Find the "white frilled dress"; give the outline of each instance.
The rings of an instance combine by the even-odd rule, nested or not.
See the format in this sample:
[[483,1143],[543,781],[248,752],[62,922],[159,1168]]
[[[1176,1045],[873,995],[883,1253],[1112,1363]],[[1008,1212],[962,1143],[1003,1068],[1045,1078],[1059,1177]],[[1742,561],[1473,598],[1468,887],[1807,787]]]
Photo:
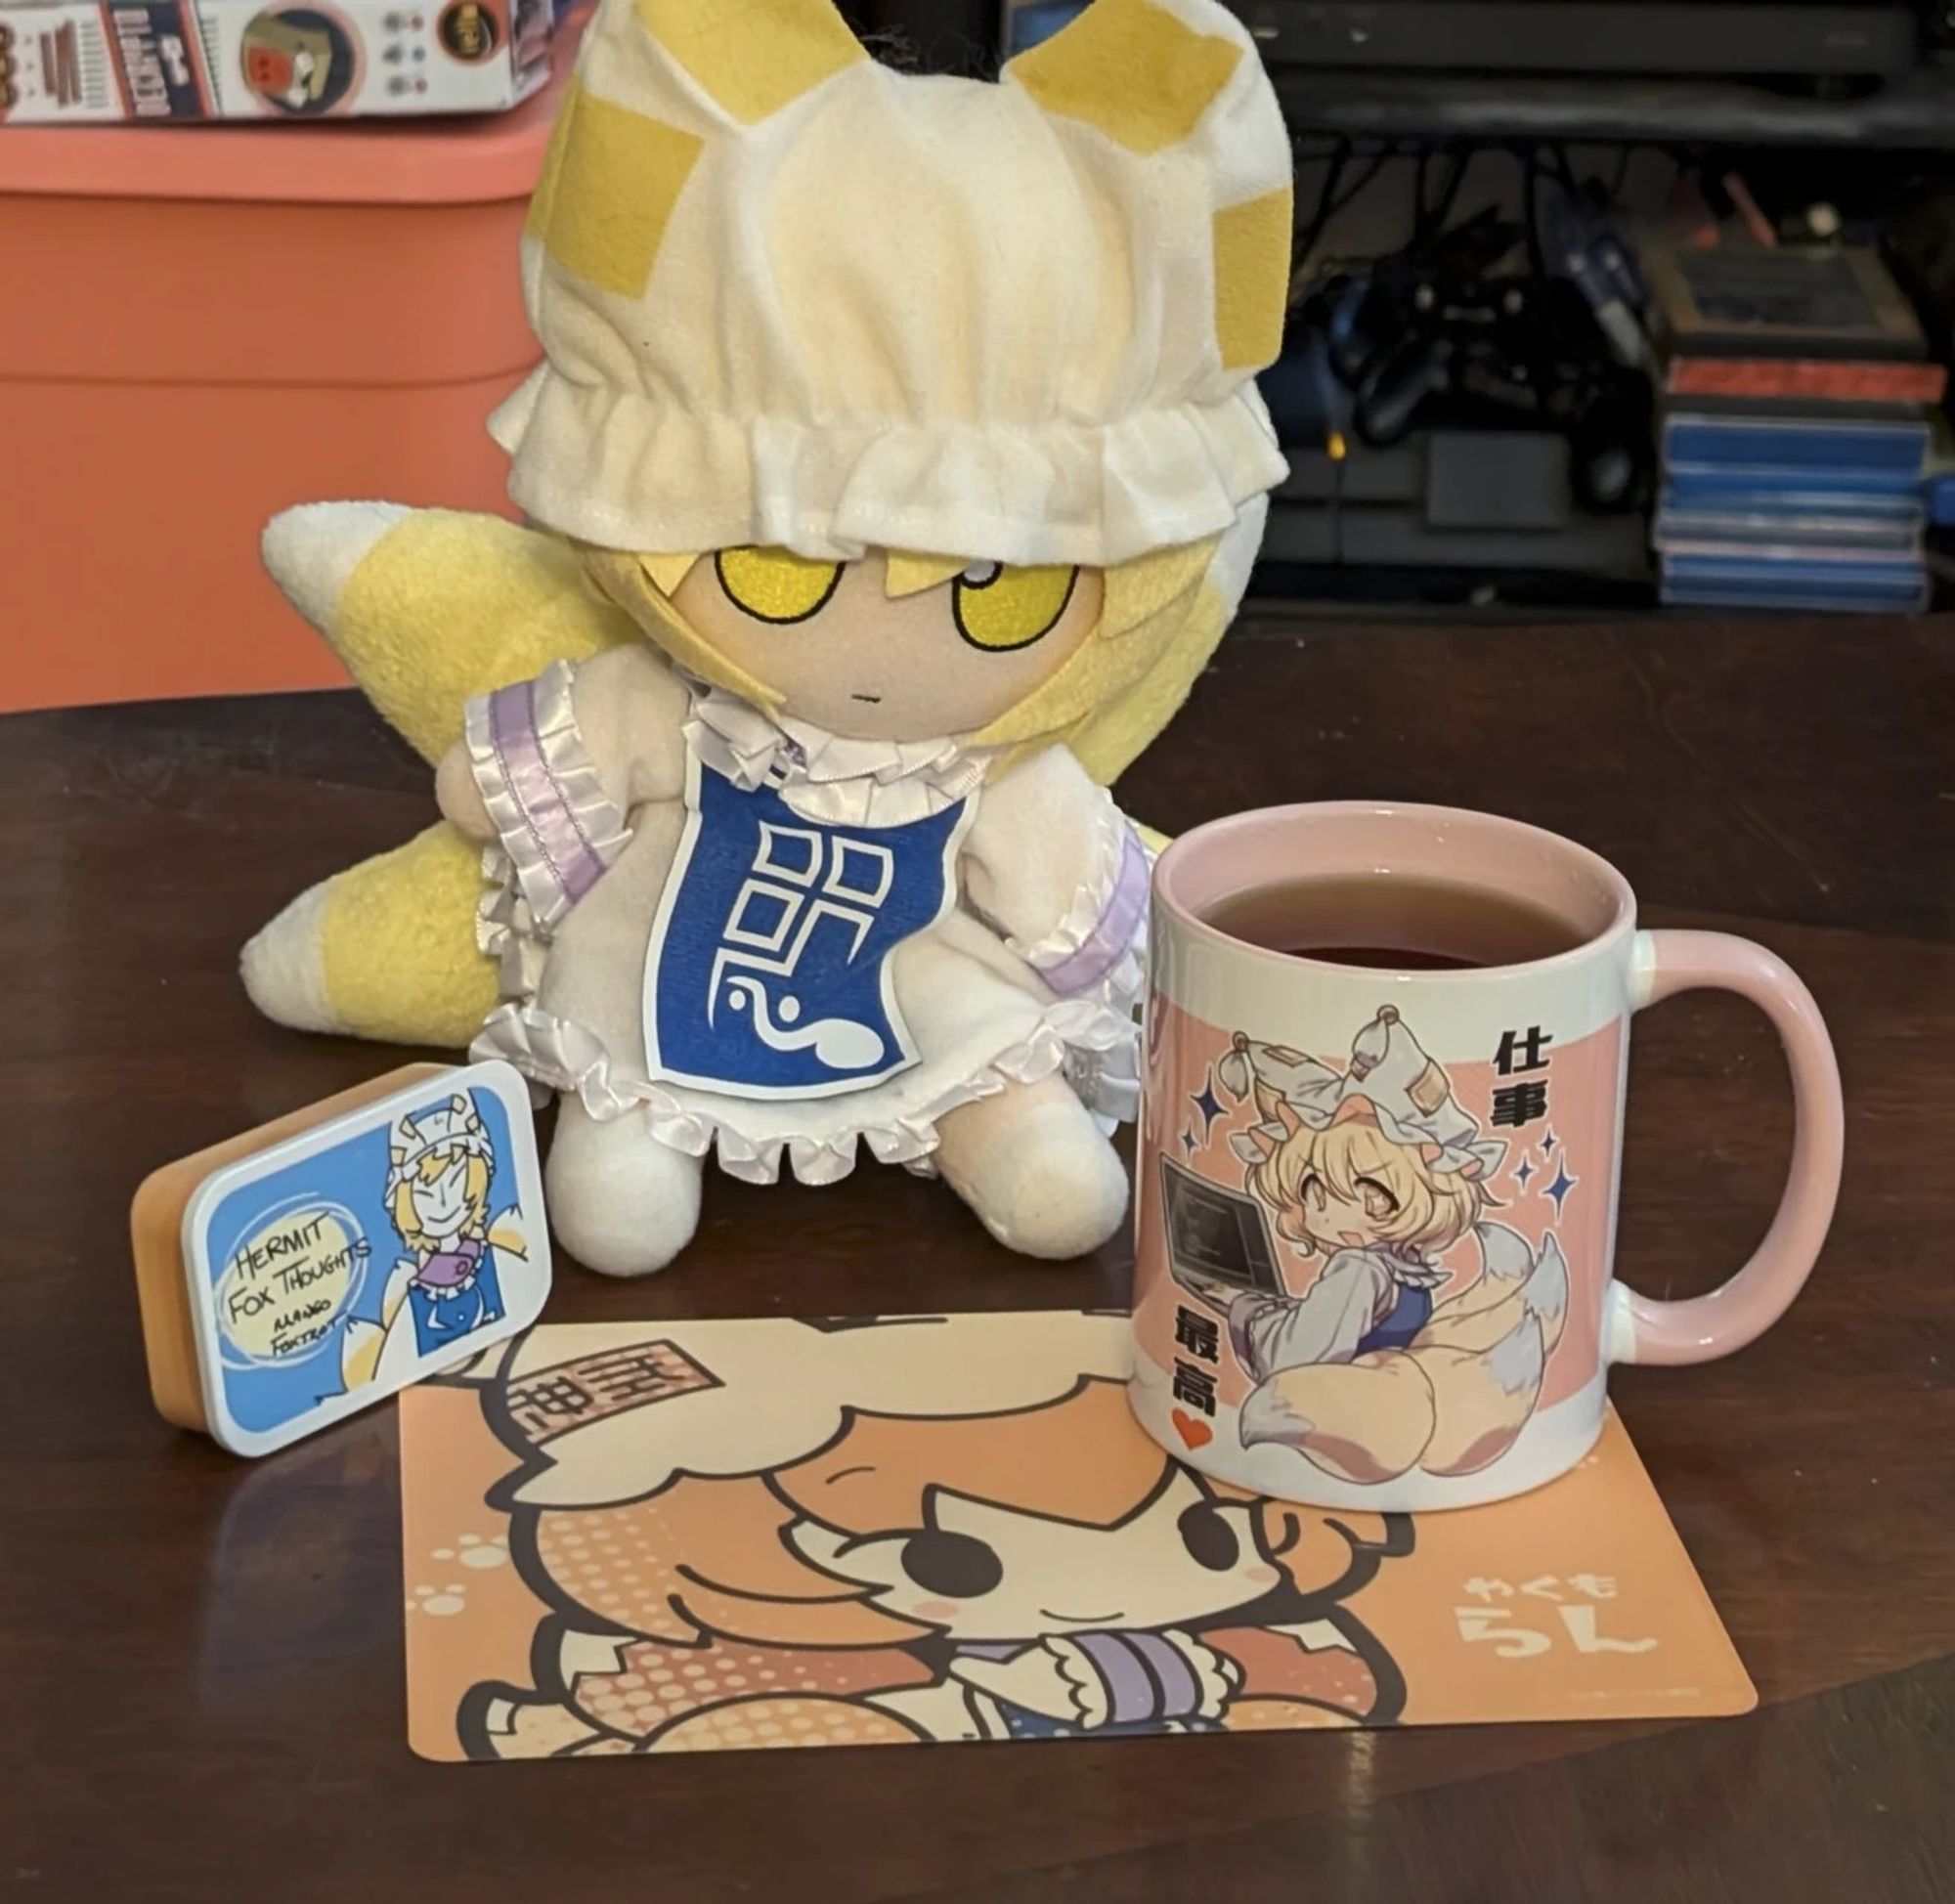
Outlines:
[[755,1183],[777,1179],[783,1149],[801,1182],[832,1183],[851,1171],[861,1142],[877,1160],[928,1171],[939,1117],[963,1103],[1063,1071],[1088,1107],[1108,1122],[1134,1115],[1149,872],[1146,850],[1110,797],[1060,747],[1000,772],[993,757],[949,741],[899,743],[840,738],[682,679],[649,648],[634,644],[471,703],[466,727],[475,779],[500,837],[486,854],[481,944],[500,960],[505,1002],[486,1021],[473,1055],[501,1057],[602,1120],[642,1111],[656,1140]]

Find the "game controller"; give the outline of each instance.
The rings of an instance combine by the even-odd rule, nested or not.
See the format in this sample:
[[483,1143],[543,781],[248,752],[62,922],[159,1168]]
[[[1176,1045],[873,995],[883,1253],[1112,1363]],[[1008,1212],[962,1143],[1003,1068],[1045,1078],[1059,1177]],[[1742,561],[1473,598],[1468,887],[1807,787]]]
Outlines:
[[[1357,439],[1374,449],[1391,448],[1420,427],[1550,429],[1570,444],[1570,481],[1581,503],[1608,514],[1642,505],[1654,466],[1651,394],[1641,364],[1625,361],[1639,337],[1621,278],[1603,247],[1581,248],[1588,228],[1569,221],[1557,230],[1556,261],[1571,275],[1543,269],[1502,274],[1498,268],[1528,238],[1527,227],[1489,208],[1454,228],[1365,266],[1330,276],[1308,296],[1294,317],[1286,356],[1323,367],[1346,395],[1341,416]],[[1298,394],[1276,383],[1293,411]]]

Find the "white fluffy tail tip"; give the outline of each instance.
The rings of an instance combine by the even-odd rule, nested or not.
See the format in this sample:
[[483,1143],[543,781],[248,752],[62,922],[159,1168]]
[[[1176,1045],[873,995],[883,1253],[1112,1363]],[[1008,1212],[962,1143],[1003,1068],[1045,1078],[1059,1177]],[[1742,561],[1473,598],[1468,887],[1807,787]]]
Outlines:
[[326,995],[323,941],[326,887],[323,883],[298,896],[257,933],[243,948],[239,961],[242,982],[254,1006],[267,1017],[296,1030],[343,1034],[348,1028],[333,1010]]
[[260,548],[262,563],[282,592],[314,627],[329,635],[341,593],[362,560],[387,532],[411,512],[405,505],[385,502],[314,502],[289,508],[273,518],[261,533]]

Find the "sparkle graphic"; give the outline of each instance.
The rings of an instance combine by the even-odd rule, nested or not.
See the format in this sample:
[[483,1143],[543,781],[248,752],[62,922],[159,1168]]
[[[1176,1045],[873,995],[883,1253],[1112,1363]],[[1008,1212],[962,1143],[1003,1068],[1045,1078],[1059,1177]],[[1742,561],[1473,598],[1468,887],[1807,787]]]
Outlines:
[[1186,1154],[1191,1156],[1199,1147],[1199,1144],[1192,1129],[1185,1129],[1181,1137],[1181,1141]]
[[1523,1155],[1515,1170],[1515,1179],[1524,1191],[1533,1175],[1538,1174],[1537,1168]]
[[1558,1167],[1556,1177],[1545,1187],[1543,1192],[1554,1200],[1559,1221],[1565,1198],[1580,1181],[1571,1177],[1568,1172],[1564,1155]]
[[1191,1102],[1203,1119],[1201,1136],[1204,1144],[1214,1121],[1224,1113],[1224,1107],[1213,1092],[1212,1077],[1205,1079],[1202,1092],[1192,1095]]
[[1543,1156],[1551,1156],[1556,1147],[1558,1140],[1554,1132],[1550,1128],[1544,1135],[1541,1143],[1541,1151]]

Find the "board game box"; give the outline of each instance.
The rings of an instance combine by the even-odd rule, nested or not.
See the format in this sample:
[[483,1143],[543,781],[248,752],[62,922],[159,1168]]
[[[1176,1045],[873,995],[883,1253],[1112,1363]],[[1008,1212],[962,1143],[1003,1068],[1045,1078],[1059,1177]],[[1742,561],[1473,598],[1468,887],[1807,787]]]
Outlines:
[[11,125],[277,119],[497,111],[519,104],[548,78],[551,14],[546,0],[0,0],[0,122]]

